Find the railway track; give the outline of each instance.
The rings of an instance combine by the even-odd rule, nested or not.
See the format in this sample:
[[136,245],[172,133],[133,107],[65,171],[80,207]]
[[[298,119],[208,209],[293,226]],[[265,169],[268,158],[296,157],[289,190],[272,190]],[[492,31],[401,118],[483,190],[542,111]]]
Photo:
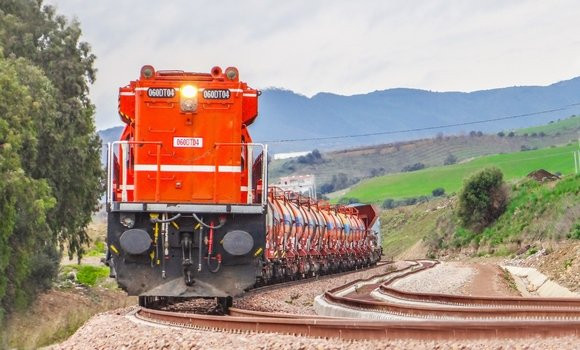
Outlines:
[[[458,296],[452,295],[404,292],[392,287],[393,282],[438,265],[436,261],[413,261],[409,266],[363,280],[357,280],[326,292],[316,303],[326,303],[327,316],[289,314],[255,311],[231,308],[228,316],[214,316],[140,308],[135,313],[135,317],[150,322],[162,323],[180,327],[233,332],[273,332],[313,337],[349,339],[449,339],[504,338],[534,336],[580,336],[580,299],[536,298],[490,298]],[[347,314],[374,318],[332,317],[338,309]],[[270,289],[284,286],[269,286]]]

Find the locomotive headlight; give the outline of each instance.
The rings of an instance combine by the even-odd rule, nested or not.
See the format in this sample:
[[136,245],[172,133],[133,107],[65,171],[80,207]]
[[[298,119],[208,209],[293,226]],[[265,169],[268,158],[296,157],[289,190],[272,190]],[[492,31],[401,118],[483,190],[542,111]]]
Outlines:
[[185,85],[180,88],[180,102],[181,110],[185,112],[193,112],[197,110],[198,101],[197,96],[198,91],[196,87],[192,85]]
[[197,89],[195,86],[191,85],[186,85],[182,87],[181,86],[180,93],[181,91],[181,96],[185,98],[191,98],[197,95]]

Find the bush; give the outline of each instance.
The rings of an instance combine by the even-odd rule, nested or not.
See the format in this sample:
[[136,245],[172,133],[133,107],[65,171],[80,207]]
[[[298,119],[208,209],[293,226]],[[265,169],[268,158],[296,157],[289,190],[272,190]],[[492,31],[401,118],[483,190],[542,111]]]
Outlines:
[[420,170],[425,168],[425,166],[424,164],[419,162],[414,164],[405,166],[401,171],[404,172],[410,172]]
[[576,223],[568,235],[568,238],[580,240],[580,223]]
[[343,197],[339,199],[338,204],[345,205],[353,204],[358,203],[360,203],[360,200],[357,198],[352,197],[352,198],[347,197]]
[[320,152],[316,149],[309,153],[307,155],[298,157],[297,162],[299,163],[311,165],[316,164],[324,163],[324,160]]
[[332,192],[344,189],[358,182],[361,179],[357,177],[349,178],[347,174],[343,173],[338,173],[337,175],[333,175],[331,182],[320,185],[320,192],[323,194]]
[[78,266],[77,278],[78,282],[84,285],[88,286],[92,286],[96,285],[99,281],[104,279],[109,276],[109,268],[101,266],[83,265]]
[[445,189],[440,187],[438,188],[437,188],[432,191],[432,195],[435,197],[443,196],[445,193]]
[[451,165],[457,163],[457,159],[458,160],[456,156],[452,154],[448,154],[445,160],[444,161],[444,165]]
[[509,132],[507,136],[510,137],[514,137],[515,135],[516,134],[512,131],[510,132]]
[[506,134],[502,131],[501,131],[497,133],[497,136],[502,137],[506,136],[504,135]]
[[480,232],[496,220],[505,210],[507,203],[507,194],[504,185],[502,172],[496,168],[487,168],[469,177],[466,181],[459,195],[459,200],[457,212],[458,217],[463,227],[470,229],[476,232]]
[[535,146],[532,147],[527,145],[521,145],[521,151],[524,151],[537,150],[537,147]]
[[390,198],[386,199],[385,199],[382,204],[382,208],[387,209],[391,209],[395,208],[395,200]]

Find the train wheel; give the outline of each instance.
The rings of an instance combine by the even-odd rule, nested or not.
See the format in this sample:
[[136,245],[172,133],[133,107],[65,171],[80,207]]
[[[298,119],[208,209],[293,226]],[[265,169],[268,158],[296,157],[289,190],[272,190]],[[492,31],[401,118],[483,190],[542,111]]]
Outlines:
[[223,314],[227,314],[229,313],[229,309],[233,304],[233,298],[231,297],[218,297],[217,300],[218,307]]

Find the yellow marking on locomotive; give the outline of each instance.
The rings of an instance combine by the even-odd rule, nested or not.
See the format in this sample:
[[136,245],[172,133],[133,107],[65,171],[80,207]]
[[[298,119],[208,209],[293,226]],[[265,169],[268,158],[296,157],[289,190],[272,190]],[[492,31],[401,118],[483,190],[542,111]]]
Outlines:
[[172,221],[171,223],[175,228],[179,230],[180,227],[179,226],[175,221]]
[[261,247],[257,249],[254,255],[256,257],[262,253],[263,249],[262,247]]
[[[159,233],[159,224],[160,223],[156,222],[154,228],[154,245],[157,246]],[[157,219],[159,216],[159,214],[155,213],[151,213],[150,216],[153,219]],[[153,250],[151,253],[151,259],[153,262],[155,254],[156,250]],[[157,265],[160,265],[160,260],[158,259],[155,261]]]
[[113,245],[111,243],[110,248],[114,253],[118,255],[119,253],[118,249]]
[[196,230],[200,228],[201,226],[202,225],[198,223],[195,227]]

